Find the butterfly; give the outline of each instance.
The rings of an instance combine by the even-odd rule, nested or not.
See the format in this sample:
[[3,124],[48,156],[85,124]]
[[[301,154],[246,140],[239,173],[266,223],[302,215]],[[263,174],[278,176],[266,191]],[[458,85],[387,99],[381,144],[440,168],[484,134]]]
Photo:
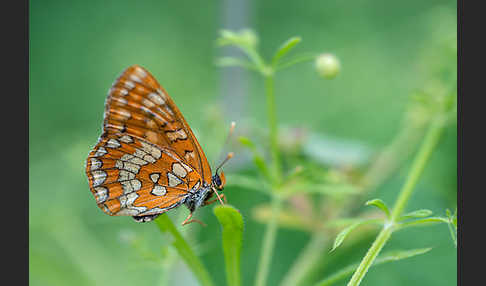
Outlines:
[[[217,194],[224,189],[225,181],[224,172],[217,173],[220,167],[232,156],[231,152],[213,175],[205,154],[188,124],[174,102],[164,89],[147,70],[138,65],[127,67],[115,81],[109,91],[105,104],[103,131],[96,145],[89,154],[86,163],[86,172],[89,182],[89,187],[96,200],[98,207],[107,214],[113,216],[132,216],[138,223],[151,221],[161,214],[182,205],[186,206],[190,212],[189,216],[184,220],[183,225],[193,222],[201,222],[195,219],[190,220],[195,210],[218,200],[223,204],[221,198],[225,196]],[[215,194],[218,199],[210,200]]]

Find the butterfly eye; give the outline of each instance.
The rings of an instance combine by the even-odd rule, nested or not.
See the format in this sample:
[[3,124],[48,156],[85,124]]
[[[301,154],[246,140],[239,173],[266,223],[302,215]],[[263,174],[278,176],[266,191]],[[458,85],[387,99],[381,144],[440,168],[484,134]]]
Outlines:
[[219,173],[221,174],[215,174],[212,178],[212,182],[215,187],[219,190],[223,190],[226,181],[225,179],[224,172]]
[[220,180],[220,185],[219,183],[218,188],[222,190],[224,188],[226,181],[224,174],[224,172],[221,172],[219,176]]

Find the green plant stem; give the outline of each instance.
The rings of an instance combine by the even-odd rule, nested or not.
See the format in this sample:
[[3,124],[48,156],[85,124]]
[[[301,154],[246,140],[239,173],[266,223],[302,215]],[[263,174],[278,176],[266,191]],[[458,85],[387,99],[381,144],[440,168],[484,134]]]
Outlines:
[[[374,262],[373,266],[377,266],[377,265],[395,261],[412,257],[426,253],[432,249],[430,248],[424,248],[422,249],[417,249],[401,251],[395,251],[383,254],[378,257]],[[314,286],[327,286],[332,285],[337,282],[344,279],[349,276],[355,271],[359,264],[356,263],[342,269],[338,272],[319,282]]]
[[267,102],[267,111],[268,121],[270,132],[270,140],[271,148],[273,163],[274,178],[274,182],[280,182],[281,177],[280,154],[278,146],[278,133],[277,122],[276,107],[274,91],[274,77],[273,72],[269,74],[265,75],[265,90]]
[[255,286],[263,286],[267,285],[267,281],[269,269],[273,254],[277,231],[278,224],[278,220],[282,206],[282,202],[280,198],[276,197],[272,197],[272,214],[267,224],[263,240],[262,250],[258,265],[258,270],[255,282]]
[[168,214],[163,214],[155,220],[158,227],[162,233],[167,232],[171,234],[173,238],[172,245],[177,251],[180,256],[199,281],[201,285],[206,286],[213,286],[214,284],[208,272],[200,260],[198,256],[194,253],[192,249],[178,230],[167,215]]
[[394,229],[394,226],[397,220],[401,215],[406,206],[417,183],[419,178],[438,143],[444,129],[445,121],[441,115],[432,121],[421,146],[413,162],[408,176],[404,185],[401,190],[393,208],[390,220],[380,232],[353,275],[347,286],[354,286],[359,285],[376,258],[390,237]]
[[348,283],[347,286],[354,285],[359,285],[361,281],[364,277],[366,273],[390,237],[393,231],[392,226],[388,225],[381,230],[377,237],[361,262],[359,266]]
[[391,220],[395,222],[403,212],[417,183],[419,178],[423,171],[431,155],[436,147],[444,129],[445,120],[441,117],[439,117],[431,123],[431,125],[427,133],[423,143],[419,151],[414,160],[412,167],[405,184],[400,192],[399,196],[395,203],[391,216]]

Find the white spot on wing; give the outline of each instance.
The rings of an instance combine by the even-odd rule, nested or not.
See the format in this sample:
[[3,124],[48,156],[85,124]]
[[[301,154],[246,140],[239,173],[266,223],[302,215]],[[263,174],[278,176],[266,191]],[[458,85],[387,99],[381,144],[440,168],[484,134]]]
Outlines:
[[160,95],[159,95],[155,93],[149,93],[148,95],[149,99],[156,103],[156,104],[161,105],[165,104],[165,102]]
[[126,143],[131,143],[133,142],[133,138],[131,136],[127,135],[122,135],[124,136],[120,137],[120,141]]
[[112,99],[117,101],[118,102],[122,105],[127,105],[128,102],[127,101],[125,98],[115,97],[112,98]]
[[128,81],[125,81],[124,85],[130,90],[134,88],[135,86],[135,85],[132,81],[126,80]]
[[132,74],[130,75],[130,79],[136,82],[140,82],[139,83],[143,81],[136,75]]
[[113,110],[113,112],[118,114],[124,118],[125,119],[129,119],[131,116],[130,112],[126,110],[120,108],[118,109]]
[[108,197],[108,189],[104,187],[95,187],[94,190],[96,191],[95,196],[97,203],[101,203],[105,202]]
[[126,170],[120,170],[119,175],[118,181],[120,182],[125,181],[131,180],[135,178],[135,174],[130,172]]
[[144,78],[148,75],[147,74],[142,68],[138,67],[135,70],[135,71],[138,75],[139,76],[142,78]]
[[125,194],[138,191],[141,187],[141,182],[137,179],[131,179],[133,180],[125,181],[121,182],[124,193]]
[[182,182],[178,177],[173,174],[169,172],[167,174],[168,179],[168,183],[170,187],[173,187],[178,185],[182,183]]
[[143,99],[142,102],[143,104],[149,108],[151,108],[155,107],[155,104],[151,101],[147,99]]
[[101,170],[96,170],[91,172],[93,179],[93,187],[96,187],[100,185],[106,180],[107,174],[107,173]]
[[117,148],[119,148],[121,145],[116,139],[112,138],[110,139],[109,139],[105,145],[106,147],[114,149]]
[[141,189],[141,181],[137,179],[130,181],[135,192],[136,191],[137,191]]
[[145,211],[147,207],[139,207],[133,206],[133,205],[135,201],[139,196],[137,193],[133,192],[120,196],[119,198],[121,210],[116,214],[119,215],[128,215],[133,216]]
[[150,173],[150,179],[153,181],[151,182],[157,183],[158,179],[159,181],[160,173],[152,173],[151,175]]
[[164,187],[159,185],[155,185],[152,190],[151,192],[153,195],[160,196],[164,196],[167,192],[166,188]]
[[149,215],[163,213],[168,210],[175,207],[176,206],[180,204],[180,202],[177,202],[172,205],[168,207],[164,208],[160,208],[156,207],[146,211],[146,212],[143,213],[143,215]]
[[91,160],[91,165],[90,169],[93,170],[99,169],[102,165],[102,161],[98,159],[94,158],[89,159]]
[[132,216],[136,216],[143,212],[148,208],[144,207],[137,207],[133,206],[128,208],[123,208],[115,215]]
[[103,147],[99,147],[96,151],[94,155],[92,156],[97,157],[99,157],[105,155],[107,152],[105,148]]
[[141,141],[143,151],[144,151],[149,154],[156,159],[159,159],[161,156],[161,150],[154,146],[145,142]]
[[175,163],[172,165],[172,169],[173,173],[179,177],[184,178],[187,174],[187,172],[185,168],[179,163]]

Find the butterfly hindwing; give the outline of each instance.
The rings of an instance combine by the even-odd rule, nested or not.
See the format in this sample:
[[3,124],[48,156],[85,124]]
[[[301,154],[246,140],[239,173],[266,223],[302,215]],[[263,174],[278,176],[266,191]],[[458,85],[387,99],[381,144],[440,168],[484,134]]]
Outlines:
[[143,139],[123,133],[109,133],[101,136],[97,144],[90,153],[87,160],[86,171],[89,181],[89,186],[96,199],[98,206],[106,213],[110,215],[118,215],[139,216],[159,214],[176,207],[183,203],[191,190],[196,190],[203,184],[202,179],[197,171],[186,163],[179,155],[169,148],[162,148]]

